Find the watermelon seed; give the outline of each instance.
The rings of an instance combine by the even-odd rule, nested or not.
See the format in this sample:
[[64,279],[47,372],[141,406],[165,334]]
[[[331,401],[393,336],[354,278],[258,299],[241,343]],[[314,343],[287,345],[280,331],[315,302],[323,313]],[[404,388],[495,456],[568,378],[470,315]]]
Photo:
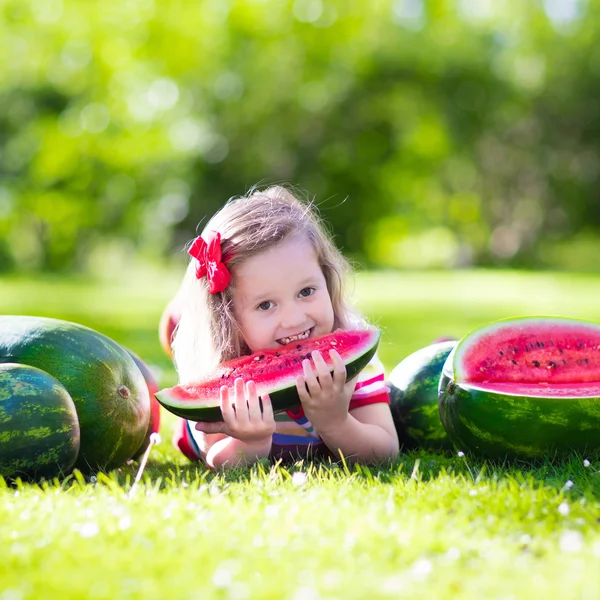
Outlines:
[[540,365],[539,361],[535,360],[533,360],[533,364],[535,367],[539,367]]
[[511,359],[511,362],[515,365],[517,365],[517,361],[513,359]]
[[504,352],[502,351],[499,352],[500,356],[504,356]]
[[131,393],[128,387],[124,386],[120,386],[118,389],[118,393],[124,398],[126,399],[130,397],[131,395]]
[[548,363],[548,367],[553,368],[551,367],[555,367],[557,366],[556,362],[552,361],[549,361]]

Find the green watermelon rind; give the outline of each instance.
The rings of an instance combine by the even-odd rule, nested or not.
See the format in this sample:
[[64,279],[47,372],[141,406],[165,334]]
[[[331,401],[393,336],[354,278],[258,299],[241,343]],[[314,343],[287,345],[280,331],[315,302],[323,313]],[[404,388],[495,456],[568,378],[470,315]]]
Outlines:
[[[40,368],[59,380],[69,392],[76,406],[81,430],[81,445],[75,467],[84,472],[116,468],[126,463],[142,445],[150,416],[150,400],[147,385],[141,372],[127,351],[107,336],[77,323],[45,317],[2,315],[0,319],[0,363],[14,362]],[[126,398],[119,394],[119,388],[130,395]]]
[[[213,422],[223,421],[219,400],[215,398],[209,405],[206,400],[193,404],[188,400],[182,401],[176,396],[177,386],[164,389],[155,395],[162,406],[172,413],[180,417],[194,421]],[[350,380],[360,373],[367,365],[375,355],[380,339],[380,332],[374,329],[368,331],[373,334],[368,338],[369,342],[353,355],[348,355],[344,361],[346,368],[346,379]],[[274,412],[277,413],[292,409],[299,405],[299,398],[297,393],[294,374],[287,382],[282,378],[279,383],[270,388],[269,395]],[[311,341],[307,339],[304,343]]]
[[461,380],[464,372],[460,361],[474,341],[470,338],[483,334],[487,334],[512,324],[516,325],[555,322],[591,327],[597,332],[600,326],[585,320],[560,317],[521,317],[499,321],[466,335],[447,358],[442,371],[438,393],[440,418],[448,436],[457,450],[493,458],[518,457],[534,459],[557,454],[562,455],[572,452],[584,453],[600,449],[600,397],[563,395],[559,397],[522,394],[500,393],[486,389],[485,385],[471,384]]
[[80,429],[75,404],[65,387],[55,378],[38,368],[14,363],[0,364],[0,475],[8,479],[47,479],[68,474],[76,461],[80,446]]
[[406,450],[419,448],[449,450],[453,448],[440,419],[438,404],[438,389],[442,369],[449,354],[457,344],[456,339],[431,344],[414,352],[401,361],[388,376],[387,384],[390,389],[390,407],[399,441]]

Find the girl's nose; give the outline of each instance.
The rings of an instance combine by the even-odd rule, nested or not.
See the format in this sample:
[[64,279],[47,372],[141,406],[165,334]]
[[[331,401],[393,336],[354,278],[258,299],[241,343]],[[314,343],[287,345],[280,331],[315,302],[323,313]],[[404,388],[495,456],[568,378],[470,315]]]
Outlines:
[[282,313],[281,327],[284,329],[293,329],[304,324],[305,324],[306,320],[304,311],[300,306],[295,305],[285,307]]

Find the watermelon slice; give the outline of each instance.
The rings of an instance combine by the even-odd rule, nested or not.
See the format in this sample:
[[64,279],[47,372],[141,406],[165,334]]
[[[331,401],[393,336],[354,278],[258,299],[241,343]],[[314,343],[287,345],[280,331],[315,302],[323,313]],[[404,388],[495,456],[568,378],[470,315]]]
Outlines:
[[252,380],[256,383],[258,395],[269,394],[275,412],[285,411],[298,405],[299,401],[295,384],[296,377],[303,374],[302,361],[310,356],[313,351],[319,350],[333,372],[333,367],[328,350],[336,349],[346,365],[347,379],[353,378],[367,365],[374,355],[380,339],[380,332],[374,328],[369,330],[340,330],[322,337],[293,342],[275,349],[270,349],[222,363],[212,372],[199,381],[162,390],[155,395],[158,401],[169,411],[179,416],[196,421],[222,421],[220,406],[220,388],[225,385],[233,390],[234,379],[240,377],[246,381]]
[[600,324],[580,320],[557,317],[523,317],[499,321],[475,331],[462,339],[445,362],[439,388],[439,406],[442,423],[456,448],[490,456],[508,456],[540,457],[550,452],[585,451],[600,448]]

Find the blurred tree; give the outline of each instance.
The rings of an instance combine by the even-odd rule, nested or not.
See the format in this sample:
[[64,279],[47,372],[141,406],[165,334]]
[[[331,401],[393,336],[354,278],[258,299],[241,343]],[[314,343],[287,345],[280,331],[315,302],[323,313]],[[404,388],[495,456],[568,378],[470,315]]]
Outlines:
[[[600,121],[594,99],[600,90],[600,0],[546,0],[534,3],[482,0],[383,0],[372,3],[313,0],[291,0],[275,3],[245,0],[162,3],[151,0],[90,2],[83,0],[0,0],[0,269],[81,270],[118,263],[120,257],[136,252],[156,258],[179,252],[201,223],[230,196],[242,194],[256,184],[293,181],[315,198],[345,252],[369,266],[410,267],[507,264],[519,266],[585,266],[600,227],[599,179],[600,165]],[[571,239],[579,259],[562,246]]]

